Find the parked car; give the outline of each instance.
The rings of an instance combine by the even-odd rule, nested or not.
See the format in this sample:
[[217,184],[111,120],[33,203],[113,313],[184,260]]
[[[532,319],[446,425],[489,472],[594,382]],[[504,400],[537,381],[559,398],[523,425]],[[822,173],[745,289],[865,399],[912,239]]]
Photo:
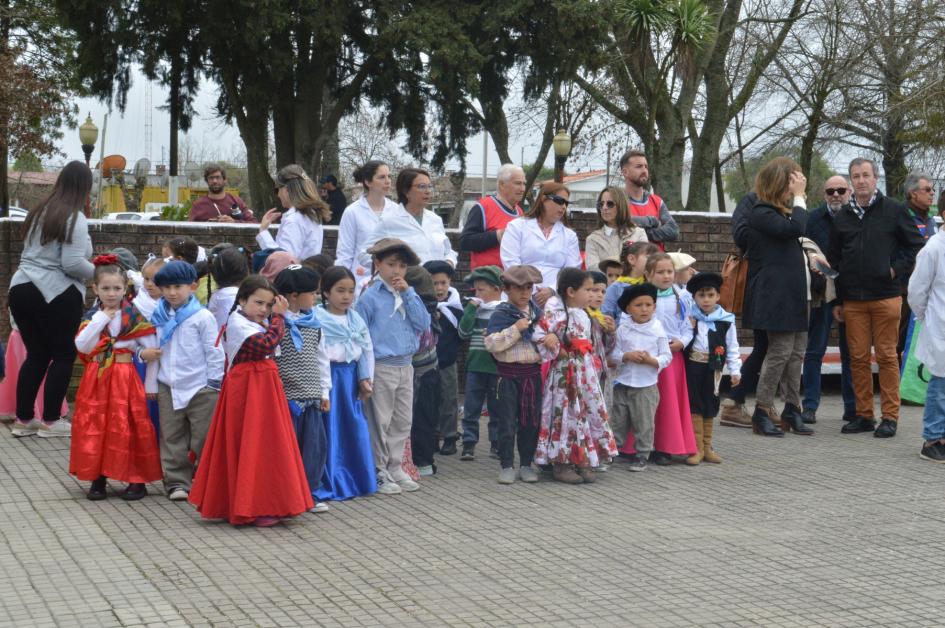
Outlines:
[[7,217],[12,218],[23,218],[25,219],[28,213],[28,210],[20,207],[14,206],[9,206],[8,211]]
[[148,221],[160,220],[161,216],[161,212],[115,212],[113,213],[109,213],[104,216],[104,220],[117,220]]

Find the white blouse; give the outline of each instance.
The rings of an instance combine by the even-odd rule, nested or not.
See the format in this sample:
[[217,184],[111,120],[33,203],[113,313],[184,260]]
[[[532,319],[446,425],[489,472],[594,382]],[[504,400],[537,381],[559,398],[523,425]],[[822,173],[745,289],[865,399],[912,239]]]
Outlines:
[[441,218],[434,212],[424,209],[420,223],[409,213],[403,205],[398,204],[391,208],[385,209],[372,233],[365,243],[365,249],[360,258],[361,265],[367,267],[371,265],[371,256],[365,251],[382,238],[395,238],[405,241],[419,258],[421,264],[434,260],[448,261],[455,267],[459,256],[452,248]]
[[515,265],[526,264],[535,266],[543,275],[542,283],[535,287],[556,289],[558,272],[563,268],[570,267],[580,268],[582,264],[577,234],[559,222],[553,225],[550,235],[546,238],[539,225],[537,219],[521,217],[511,221],[507,226],[500,245],[500,254],[502,263],[505,268]]
[[255,238],[262,249],[280,248],[289,252],[299,261],[311,256],[321,254],[323,243],[323,227],[321,223],[309,219],[293,207],[284,212],[280,221],[276,237],[272,236],[268,229],[260,231]]
[[[121,330],[121,315],[120,311],[111,318],[99,309],[92,317],[90,321],[83,329],[79,331],[75,339],[75,345],[79,352],[88,353],[94,349],[101,336],[101,332],[107,328],[108,335],[115,337]],[[133,351],[141,349],[158,347],[158,340],[155,334],[148,335],[128,340],[121,340],[114,343],[114,349],[127,349]],[[144,385],[146,393],[153,394],[158,393],[158,361],[147,362]]]
[[357,283],[370,274],[370,263],[366,266],[361,263],[364,256],[369,238],[380,221],[381,213],[388,210],[396,207],[397,203],[390,199],[385,197],[385,206],[380,214],[375,212],[370,206],[365,195],[347,207],[340,221],[336,251],[335,265],[348,267],[354,275]]
[[230,312],[235,301],[238,290],[238,286],[230,286],[221,288],[212,293],[207,305],[207,309],[213,314],[217,322],[218,327],[221,328],[225,325]]

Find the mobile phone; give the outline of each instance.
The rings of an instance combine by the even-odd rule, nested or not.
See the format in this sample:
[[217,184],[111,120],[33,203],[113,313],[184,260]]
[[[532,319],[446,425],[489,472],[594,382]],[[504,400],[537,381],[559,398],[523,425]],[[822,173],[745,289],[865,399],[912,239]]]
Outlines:
[[816,268],[826,277],[830,279],[835,279],[839,276],[839,272],[833,269],[822,262],[818,260],[815,264]]

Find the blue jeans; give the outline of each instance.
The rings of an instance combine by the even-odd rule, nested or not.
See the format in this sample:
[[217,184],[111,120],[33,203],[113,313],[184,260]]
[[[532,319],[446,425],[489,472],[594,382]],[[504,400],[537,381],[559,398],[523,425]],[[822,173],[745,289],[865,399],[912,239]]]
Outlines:
[[923,421],[923,438],[928,442],[945,438],[945,378],[931,376],[928,386]]
[[464,394],[464,400],[462,424],[462,445],[474,445],[478,443],[479,437],[480,420],[484,403],[486,403],[489,413],[488,433],[490,443],[495,443],[497,439],[497,415],[494,409],[497,403],[496,391],[498,376],[493,374],[474,372],[467,372]]
[[[826,305],[811,309],[808,336],[808,343],[804,359],[802,381],[804,396],[802,404],[804,409],[818,410],[821,394],[821,368],[833,322],[832,308]],[[851,376],[849,354],[845,334],[845,325],[839,324],[839,345],[841,360],[841,387],[844,406],[844,416],[856,416],[855,399]]]

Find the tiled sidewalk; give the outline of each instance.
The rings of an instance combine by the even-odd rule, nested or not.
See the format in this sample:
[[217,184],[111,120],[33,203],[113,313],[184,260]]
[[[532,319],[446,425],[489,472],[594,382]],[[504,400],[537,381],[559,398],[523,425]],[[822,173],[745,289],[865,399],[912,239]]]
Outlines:
[[620,463],[593,485],[570,487],[544,480],[538,485],[499,486],[495,480],[498,465],[482,446],[477,461],[461,463],[456,456],[439,459],[440,474],[422,482],[421,492],[333,504],[330,514],[308,515],[268,530],[201,522],[191,507],[155,494],[138,503],[85,501],[84,489],[66,473],[69,442],[34,438],[18,441],[0,429],[0,626],[358,626],[362,625],[723,626],[941,626],[945,573],[938,567],[945,530],[945,467],[918,459],[922,408],[904,408],[899,435],[891,440],[841,435],[838,398],[826,398],[815,437],[761,438],[742,428],[717,428],[717,450],[726,458],[722,466],[655,468],[633,475]]

